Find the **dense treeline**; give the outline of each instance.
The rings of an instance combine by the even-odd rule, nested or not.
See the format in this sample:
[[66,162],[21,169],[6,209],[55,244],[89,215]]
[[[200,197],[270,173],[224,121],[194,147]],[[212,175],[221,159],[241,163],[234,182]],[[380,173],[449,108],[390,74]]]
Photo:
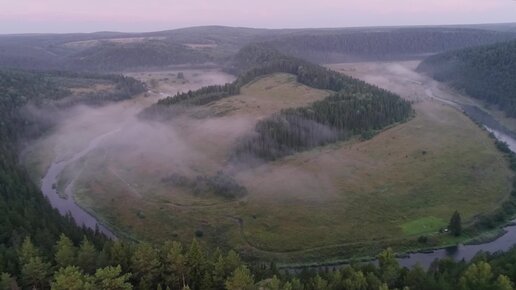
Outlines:
[[[0,92],[3,99],[0,105],[10,123],[4,122],[5,130],[12,130],[16,137],[23,137],[29,139],[37,136],[54,125],[52,116],[60,110],[78,104],[85,104],[95,106],[101,105],[111,102],[128,99],[147,90],[146,85],[136,79],[120,75],[106,75],[87,73],[80,73],[60,71],[44,72],[33,72],[9,70],[0,70]],[[44,110],[44,114],[34,114],[26,111],[25,105],[31,105]],[[106,85],[107,89],[97,89],[96,85]]]
[[205,63],[211,60],[208,55],[180,44],[169,41],[150,39],[146,41],[136,42],[120,43],[104,41],[71,57],[69,63],[70,68],[77,68],[82,70],[101,71],[123,70],[128,68],[172,65]]
[[[34,104],[41,105],[51,103],[62,106],[70,106],[79,103],[91,105],[100,105],[114,101],[119,101],[130,98],[137,94],[145,92],[147,89],[145,84],[133,78],[120,75],[110,75],[61,71],[34,72],[11,70],[0,70],[1,81],[0,85],[3,89],[17,90],[21,98],[17,101],[23,103],[27,101],[25,96],[30,95],[34,97],[29,100]],[[107,85],[107,89],[101,90],[95,89],[95,85]],[[74,92],[78,89],[90,89],[89,91],[83,92]]]
[[449,83],[454,87],[465,92],[470,96],[484,100],[491,104],[496,105],[510,117],[516,117],[516,41],[511,41],[487,46],[465,49],[441,54],[429,57],[419,66],[418,70],[428,73],[437,80]]
[[284,53],[319,63],[343,61],[385,60],[396,59],[411,59],[422,55],[481,45],[491,44],[516,38],[516,34],[507,32],[498,32],[483,30],[456,28],[408,28],[392,29],[381,28],[362,31],[329,31],[325,33],[311,33],[283,37],[267,42],[268,44]]
[[379,59],[404,59],[417,55],[497,42],[516,37],[510,25],[481,26],[466,28],[449,27],[375,28],[311,29],[257,29],[214,26],[183,28],[174,30],[144,33],[124,33],[108,32],[85,34],[66,34],[10,35],[0,36],[0,67],[9,68],[48,70],[52,69],[105,71],[106,70],[121,70],[152,66],[161,67],[184,64],[200,64],[208,62],[224,63],[242,48],[250,43],[266,41],[285,53],[316,62],[349,61]]
[[[52,83],[61,90],[67,92],[60,95],[56,100],[61,101],[53,103],[62,107],[74,105],[80,103],[90,105],[102,105],[108,102],[115,102],[131,98],[136,95],[144,92],[148,89],[144,83],[133,78],[122,75],[110,74],[112,75],[89,73],[83,73],[63,71],[53,71],[49,72],[43,72],[31,73],[35,76],[46,79],[47,82]],[[95,85],[107,85],[108,89],[96,89]],[[86,89],[85,93],[76,89]],[[42,100],[49,101],[49,97]]]
[[0,289],[35,289],[76,290],[107,289],[111,290],[146,289],[241,290],[381,290],[395,289],[432,290],[513,290],[516,277],[516,248],[504,254],[479,253],[471,262],[455,262],[449,259],[435,260],[427,270],[417,266],[409,269],[401,267],[392,250],[388,249],[380,253],[377,258],[377,264],[367,263],[357,263],[336,268],[322,266],[311,270],[305,268],[297,271],[279,270],[274,263],[246,264],[235,251],[223,252],[219,250],[209,251],[195,239],[188,247],[178,242],[168,242],[155,246],[146,243],[130,244],[120,241],[108,241],[101,247],[95,245],[85,238],[79,243],[75,243],[65,235],[61,235],[51,250],[45,254],[30,238],[25,238],[17,252],[21,270],[16,276],[4,271],[0,276]]
[[106,238],[97,232],[78,228],[70,217],[62,217],[57,211],[53,209],[36,186],[31,181],[26,172],[20,168],[17,158],[17,152],[18,141],[27,134],[30,128],[35,125],[27,121],[21,111],[22,107],[30,102],[37,102],[61,97],[66,94],[66,90],[61,89],[41,75],[29,73],[0,71],[0,114],[3,118],[0,122],[0,259],[0,272],[20,273],[22,265],[17,254],[23,240],[29,236],[38,241],[39,248],[46,253],[50,253],[60,234],[64,233],[77,243],[84,235],[95,244],[101,244]]
[[170,105],[179,104],[188,106],[191,105],[197,106],[204,105],[222,98],[230,96],[239,94],[240,88],[237,82],[221,85],[214,85],[203,87],[195,91],[181,92],[172,97],[165,98],[158,101],[158,105]]
[[298,82],[315,88],[336,91],[342,91],[368,93],[383,93],[384,91],[376,87],[359,80],[352,78],[300,59],[284,55],[276,50],[263,44],[252,44],[243,48],[235,57],[232,64],[228,69],[232,73],[239,74],[239,77],[232,83],[219,86],[207,86],[195,91],[181,92],[173,96],[162,99],[154,106],[148,109],[143,115],[148,117],[157,116],[165,117],[172,114],[166,107],[173,106],[179,107],[181,106],[204,105],[225,97],[235,95],[240,93],[240,88],[261,76],[277,72],[295,74]]
[[306,107],[285,110],[267,119],[258,122],[255,128],[255,134],[241,141],[235,150],[234,157],[240,159],[251,156],[266,160],[274,160],[281,157],[318,146],[346,139],[351,136],[360,134],[365,138],[371,137],[374,132],[392,124],[406,120],[410,115],[412,111],[410,104],[398,96],[388,92],[379,90],[367,93],[344,90]]

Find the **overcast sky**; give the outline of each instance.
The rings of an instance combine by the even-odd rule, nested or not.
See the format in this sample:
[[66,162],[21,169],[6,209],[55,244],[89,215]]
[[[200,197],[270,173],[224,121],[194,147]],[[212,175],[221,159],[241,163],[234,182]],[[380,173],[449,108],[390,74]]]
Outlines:
[[162,30],[189,26],[218,25],[271,28],[335,27],[364,26],[404,25],[450,24],[493,23],[516,22],[516,0],[328,0],[145,0],[0,0],[0,33],[117,31],[136,32]]

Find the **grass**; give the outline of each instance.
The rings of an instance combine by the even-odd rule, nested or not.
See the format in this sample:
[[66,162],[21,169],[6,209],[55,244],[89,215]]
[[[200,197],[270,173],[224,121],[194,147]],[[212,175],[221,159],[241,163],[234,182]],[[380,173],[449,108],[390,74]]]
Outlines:
[[[401,250],[411,250],[423,246],[415,241],[420,234],[433,235],[434,246],[456,242],[445,236],[433,234],[448,221],[455,209],[460,212],[465,222],[471,221],[475,215],[495,210],[510,192],[512,174],[502,154],[498,152],[488,134],[456,110],[435,102],[420,102],[415,104],[416,116],[408,122],[391,128],[367,141],[352,140],[314,149],[254,168],[234,172],[235,178],[251,192],[241,201],[197,197],[190,192],[163,183],[160,179],[179,170],[186,175],[209,174],[223,167],[228,153],[239,136],[236,132],[248,132],[256,120],[288,106],[300,106],[324,97],[329,93],[299,85],[290,75],[276,74],[259,80],[244,88],[241,95],[227,98],[190,112],[195,117],[170,125],[179,138],[199,153],[191,163],[181,162],[182,155],[171,160],[132,148],[106,148],[99,154],[90,154],[78,181],[77,196],[82,206],[89,208],[119,230],[141,240],[160,241],[171,239],[190,241],[198,230],[203,232],[202,241],[210,246],[237,249],[246,256],[270,259],[291,263],[371,256],[388,246]],[[241,122],[242,118],[249,119],[245,126],[225,130],[224,126]],[[172,143],[161,149],[165,152],[176,146]]]
[[434,217],[430,215],[429,217],[425,217],[414,220],[401,225],[404,234],[410,236],[414,235],[418,235],[426,233],[435,233],[441,228],[446,227],[446,222],[439,218]]

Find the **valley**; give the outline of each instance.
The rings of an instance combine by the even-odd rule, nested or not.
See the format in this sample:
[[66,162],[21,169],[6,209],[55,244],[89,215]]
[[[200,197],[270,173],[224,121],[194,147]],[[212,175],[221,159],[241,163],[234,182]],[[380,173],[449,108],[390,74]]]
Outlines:
[[2,2],[0,42],[0,290],[512,290],[516,289],[516,21],[516,1],[473,1],[300,1],[60,1],[23,0]]
[[[329,67],[389,90],[412,102],[416,115],[404,123],[388,127],[372,138],[364,141],[358,136],[254,166],[235,166],[227,160],[236,142],[250,132],[257,122],[283,109],[305,106],[328,96],[329,92],[298,83],[293,75],[282,73],[263,76],[243,87],[238,95],[227,97],[205,105],[186,108],[181,114],[165,122],[142,120],[137,117],[138,113],[158,99],[176,92],[232,81],[233,77],[216,70],[183,70],[184,78],[178,78],[179,71],[136,72],[128,74],[146,82],[150,89],[147,95],[93,110],[80,106],[51,134],[40,139],[25,152],[25,163],[35,176],[43,176],[53,160],[62,160],[83,149],[83,145],[97,136],[114,131],[85,156],[68,165],[58,184],[58,191],[73,183],[73,198],[119,236],[131,239],[160,242],[172,238],[186,243],[195,237],[210,247],[235,248],[245,257],[276,260],[285,263],[317,262],[373,255],[388,245],[399,251],[440,246],[470,239],[474,236],[464,236],[459,239],[438,233],[459,205],[465,224],[473,224],[478,214],[492,212],[508,199],[513,176],[505,159],[487,133],[462,113],[436,97],[455,101],[462,97],[436,82],[415,72],[417,61],[334,64]],[[249,192],[243,198],[228,200],[220,196],[193,194],[192,189],[166,181],[174,174],[193,179],[203,176],[213,176],[222,170]],[[428,242],[422,244],[417,241],[420,236],[428,236]]]

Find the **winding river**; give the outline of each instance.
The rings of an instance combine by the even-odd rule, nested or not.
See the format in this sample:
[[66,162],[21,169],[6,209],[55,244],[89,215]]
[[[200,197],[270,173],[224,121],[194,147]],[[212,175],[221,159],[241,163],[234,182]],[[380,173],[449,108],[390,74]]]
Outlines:
[[[58,193],[56,187],[60,175],[67,166],[77,161],[86,156],[89,152],[93,150],[107,137],[119,131],[119,129],[109,132],[92,139],[82,151],[78,152],[68,159],[60,161],[55,161],[51,165],[41,181],[41,189],[43,193],[48,199],[54,208],[58,209],[61,214],[69,214],[73,217],[77,224],[93,229],[97,228],[103,233],[112,239],[116,239],[116,235],[95,217],[76,203],[74,199],[73,188],[74,180],[68,185],[65,191],[66,198],[62,198]],[[455,260],[469,260],[475,256],[479,251],[487,251],[491,252],[504,251],[508,250],[516,244],[516,225],[511,225],[504,228],[505,234],[493,241],[486,243],[475,245],[458,245],[453,247],[426,252],[416,253],[411,253],[402,258],[398,259],[402,266],[410,267],[418,264],[425,268],[429,267],[435,259],[449,257]],[[437,99],[462,111],[475,121],[484,125],[489,132],[493,133],[496,138],[507,143],[512,151],[516,152],[516,135],[497,121],[490,115],[474,106],[461,104],[449,100],[437,98],[430,90],[427,90],[427,95],[432,98]],[[341,266],[344,264],[340,263],[327,266]],[[286,267],[294,270],[300,268],[294,267]]]
[[116,239],[115,234],[105,226],[98,221],[94,216],[79,206],[75,201],[73,194],[73,190],[68,190],[69,186],[67,186],[66,194],[68,198],[63,198],[58,194],[56,185],[57,185],[60,175],[67,166],[87,155],[87,154],[98,146],[104,138],[115,133],[120,130],[114,130],[99,136],[90,141],[86,148],[81,151],[76,153],[68,159],[60,161],[54,161],[49,168],[41,181],[41,189],[43,193],[48,199],[53,207],[57,209],[63,215],[70,214],[78,225],[87,227],[93,229],[97,229],[112,239]]

